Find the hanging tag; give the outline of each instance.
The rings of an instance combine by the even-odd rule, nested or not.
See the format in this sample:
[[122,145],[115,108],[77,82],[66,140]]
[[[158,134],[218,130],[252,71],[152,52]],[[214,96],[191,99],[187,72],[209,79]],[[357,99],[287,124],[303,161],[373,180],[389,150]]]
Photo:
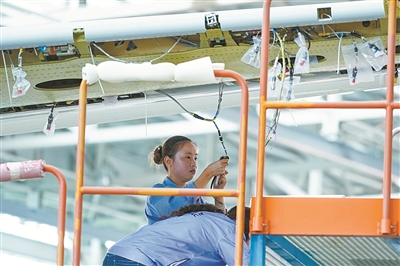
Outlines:
[[241,61],[253,67],[260,68],[260,57],[261,41],[261,37],[257,35],[258,36],[253,36],[253,44],[246,53],[242,56]]
[[297,37],[293,40],[297,43],[300,48],[296,54],[295,61],[294,70],[294,74],[307,73],[311,72],[310,71],[310,65],[309,52],[306,46],[306,42],[304,36],[304,35],[299,32]]
[[[370,82],[374,81],[374,77],[373,72],[371,66],[364,56],[359,52],[359,48],[360,44],[356,43],[349,45],[341,47],[349,78],[350,85],[354,85],[363,82]],[[363,45],[365,44],[361,44],[361,46]]]
[[362,45],[360,45],[359,49],[365,58],[374,69],[375,71],[379,71],[380,70],[386,65],[387,65],[387,55],[385,52],[382,41],[381,41],[380,37],[378,37],[368,41]]

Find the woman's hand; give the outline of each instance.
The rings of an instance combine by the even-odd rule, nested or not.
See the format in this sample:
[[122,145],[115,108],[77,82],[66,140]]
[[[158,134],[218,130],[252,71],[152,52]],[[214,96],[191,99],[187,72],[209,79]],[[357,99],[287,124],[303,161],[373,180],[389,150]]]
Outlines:
[[[225,168],[229,165],[228,164],[229,159],[220,159],[208,165],[204,171],[201,174],[194,182],[197,188],[205,188],[210,180],[213,176],[218,176],[225,175],[228,173]],[[226,177],[224,183],[221,183],[222,186],[225,187],[226,181]]]
[[224,175],[226,171],[226,169],[225,169],[228,165],[228,163],[229,159],[221,159],[214,162],[207,166],[207,168],[203,171],[206,172],[210,175],[210,180],[211,178],[211,177],[216,176]]
[[226,186],[227,182],[227,180],[226,176],[228,173],[228,171],[225,171],[225,174],[220,175],[218,179],[217,177],[217,182],[214,183],[213,188],[214,189],[222,189]]

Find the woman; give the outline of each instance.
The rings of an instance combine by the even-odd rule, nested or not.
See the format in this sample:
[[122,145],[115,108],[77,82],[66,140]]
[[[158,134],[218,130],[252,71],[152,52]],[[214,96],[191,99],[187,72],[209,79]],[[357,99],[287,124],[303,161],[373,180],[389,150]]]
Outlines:
[[[213,176],[220,176],[217,183],[213,188],[218,189],[223,189],[228,181],[225,176],[229,173],[225,169],[228,164],[228,159],[222,159],[214,162],[209,165],[194,182],[192,181],[197,171],[198,166],[197,163],[198,152],[197,144],[189,138],[182,136],[173,136],[168,139],[161,145],[157,146],[151,154],[155,164],[163,164],[164,167],[168,174],[162,183],[155,184],[153,188],[205,188],[207,184]],[[168,216],[174,211],[185,205],[198,203],[201,204],[207,203],[202,197],[188,196],[149,196],[146,203],[145,212],[149,224],[153,224],[162,217]],[[223,197],[214,197],[216,207],[225,210],[226,208]]]
[[[228,211],[227,215],[223,214],[221,209],[217,209],[213,204],[191,204],[183,207],[173,213],[169,218],[160,221],[152,225],[147,225],[119,241],[108,250],[103,262],[103,266],[133,265],[138,266],[171,265],[205,265],[209,266],[226,265],[234,265],[236,232],[236,206]],[[250,208],[245,207],[243,255],[243,265],[249,265],[249,230]]]

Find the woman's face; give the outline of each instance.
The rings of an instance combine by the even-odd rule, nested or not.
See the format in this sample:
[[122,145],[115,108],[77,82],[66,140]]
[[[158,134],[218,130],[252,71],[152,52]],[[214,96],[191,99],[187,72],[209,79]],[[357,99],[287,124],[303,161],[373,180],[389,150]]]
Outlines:
[[196,173],[197,169],[197,147],[193,143],[189,142],[185,142],[180,148],[173,158],[167,156],[163,159],[168,168],[168,175],[170,179],[176,183],[179,187],[183,187],[186,183],[186,182],[191,181],[194,177]]

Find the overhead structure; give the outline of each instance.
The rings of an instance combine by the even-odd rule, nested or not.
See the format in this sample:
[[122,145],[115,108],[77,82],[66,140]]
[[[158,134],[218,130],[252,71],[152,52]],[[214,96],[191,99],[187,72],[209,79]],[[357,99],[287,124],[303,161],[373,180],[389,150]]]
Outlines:
[[[0,112],[5,123],[1,135],[41,131],[33,122],[26,121],[25,117],[41,119],[56,104],[55,110],[59,111],[58,128],[77,126],[77,121],[70,121],[67,116],[77,111],[78,90],[81,79],[80,66],[88,64],[99,67],[109,61],[119,61],[129,65],[149,65],[153,66],[171,64],[177,65],[208,56],[212,63],[224,63],[224,68],[239,72],[246,80],[258,82],[260,69],[244,63],[241,59],[253,44],[253,37],[259,36],[262,22],[262,8],[151,16],[115,19],[46,24],[39,27],[32,25],[4,27],[0,28],[3,37],[0,44],[3,65],[0,69],[2,95]],[[310,75],[303,74],[297,88],[303,87],[296,96],[300,98],[307,95],[323,95],[384,87],[386,68],[375,72],[371,81],[352,85],[344,83],[333,87],[328,85],[346,79],[347,75],[345,62],[339,57],[340,45],[351,45],[353,37],[348,34],[353,31],[367,39],[379,38],[385,47],[387,43],[387,8],[386,1],[353,1],[342,3],[325,3],[297,6],[271,7],[271,30],[275,30],[281,37],[285,36],[285,50],[293,59],[299,47],[294,40],[299,30],[305,35],[310,55]],[[209,88],[214,84],[204,80],[172,82],[155,82],[132,79],[130,83],[116,84],[104,81],[92,85],[88,91],[88,105],[105,104],[107,98],[116,98],[117,102],[142,99],[153,94],[159,89],[177,89],[193,93],[198,87]],[[12,65],[27,75],[20,79],[31,83],[30,89],[14,98],[13,87],[15,83]],[[280,51],[271,38],[268,57],[268,61],[271,65]],[[116,113],[111,117],[112,121],[122,121],[127,118]],[[88,124],[102,123],[88,118]],[[399,56],[395,55],[395,62],[400,63]],[[236,82],[231,79],[223,79],[224,82]],[[24,129],[18,128],[21,123],[26,125]],[[237,100],[232,106],[239,106]],[[144,113],[136,117],[144,118]],[[236,19],[245,16],[246,20]],[[299,14],[294,19],[293,13]],[[360,10],[356,14],[353,10]],[[395,40],[400,41],[397,35]]]
[[[55,45],[57,46],[71,44],[76,41],[75,36],[80,36],[87,42],[106,42],[122,40],[133,40],[176,36],[193,35],[204,32],[205,29],[214,28],[219,28],[223,31],[236,32],[261,29],[262,21],[262,7],[253,9],[248,9],[221,11],[215,13],[204,12],[183,14],[139,17],[78,22],[47,25],[43,27],[32,26],[14,27],[2,27],[2,38],[1,50],[38,47]],[[316,4],[312,5],[279,7],[272,8],[270,28],[298,27],[312,25],[333,24],[375,20],[385,18],[385,8],[382,1],[354,1],[345,3]],[[238,20],[239,17],[245,17],[247,20]],[[295,12],[298,16],[292,17]],[[357,10],[356,14],[353,10]]]

